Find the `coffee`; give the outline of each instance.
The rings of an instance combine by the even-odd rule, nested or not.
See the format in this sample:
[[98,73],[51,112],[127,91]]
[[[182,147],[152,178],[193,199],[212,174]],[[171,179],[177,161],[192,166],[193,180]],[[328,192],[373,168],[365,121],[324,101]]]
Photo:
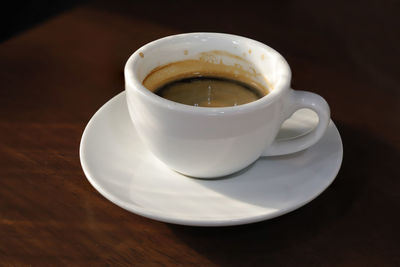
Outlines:
[[251,62],[242,57],[225,51],[217,50],[213,50],[196,54],[195,58],[173,62],[155,67],[144,79],[142,83],[150,91],[164,98],[180,103],[188,105],[204,107],[227,107],[240,105],[255,101],[268,94],[272,88],[266,78],[257,69]]
[[176,80],[168,83],[155,90],[154,93],[169,100],[188,105],[204,107],[226,107],[240,105],[248,103],[257,100],[265,95],[261,91],[250,85],[239,81],[227,78],[213,77],[191,77]]

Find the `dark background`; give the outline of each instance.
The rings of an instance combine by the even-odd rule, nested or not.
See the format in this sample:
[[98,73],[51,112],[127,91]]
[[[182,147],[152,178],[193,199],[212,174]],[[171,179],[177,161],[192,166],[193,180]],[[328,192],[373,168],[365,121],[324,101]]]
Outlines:
[[[390,0],[352,1],[285,1],[168,1],[39,1],[2,3],[2,15],[0,53],[0,265],[54,265],[219,266],[400,266],[400,166],[400,74],[399,1]],[[341,169],[333,184],[322,194],[306,206],[278,218],[254,224],[235,227],[217,228],[184,227],[153,221],[125,211],[103,198],[86,180],[79,163],[79,142],[85,125],[97,109],[124,88],[123,68],[128,56],[145,43],[167,35],[193,31],[211,31],[232,33],[256,39],[276,49],[289,61],[293,74],[292,88],[314,92],[323,96],[330,105],[333,119],[343,139],[344,157]]]
[[1,22],[0,29],[0,42],[6,40],[47,20],[71,8],[89,1],[75,0],[66,1],[58,0],[52,0],[24,1],[18,0],[16,1],[3,1],[0,7]]
[[[251,1],[244,3],[233,3],[229,1],[152,1],[153,5],[144,5],[142,1],[94,1],[80,0],[60,1],[38,0],[40,1],[8,1],[2,4],[1,12],[2,24],[1,22],[0,41],[4,41],[12,37],[68,10],[83,4],[93,3],[97,6],[129,16],[139,17],[166,25],[172,26],[182,32],[201,31],[221,31],[243,35],[252,38],[267,42],[270,46],[275,47],[284,55],[295,44],[298,53],[312,55],[312,59],[323,64],[337,64],[360,69],[360,75],[365,75],[366,80],[372,82],[378,87],[382,86],[390,90],[397,91],[396,80],[399,74],[398,61],[400,57],[399,19],[400,1],[396,0],[372,1],[293,1],[288,0],[278,1]],[[281,30],[285,31],[286,36],[283,40]]]

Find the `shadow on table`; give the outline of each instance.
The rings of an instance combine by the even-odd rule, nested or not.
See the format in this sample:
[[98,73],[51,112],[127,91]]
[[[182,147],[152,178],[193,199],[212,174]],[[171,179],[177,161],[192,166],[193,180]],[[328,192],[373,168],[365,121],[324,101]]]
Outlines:
[[[307,205],[293,212],[271,220],[253,224],[240,226],[214,228],[190,227],[175,225],[169,225],[172,232],[185,243],[212,262],[220,266],[244,265],[249,266],[255,266],[261,262],[277,263],[286,265],[307,264],[324,261],[340,264],[343,260],[361,260],[367,263],[369,257],[382,257],[391,250],[385,251],[392,243],[394,248],[399,236],[393,234],[390,228],[399,225],[400,221],[392,211],[400,209],[400,203],[395,201],[397,190],[400,184],[398,163],[400,162],[400,154],[397,149],[386,144],[378,138],[362,131],[339,123],[337,125],[343,139],[344,151],[344,158],[342,167],[336,179],[328,189],[313,201]],[[387,227],[377,228],[382,220],[386,220]],[[387,244],[386,248],[381,247],[382,241]]]

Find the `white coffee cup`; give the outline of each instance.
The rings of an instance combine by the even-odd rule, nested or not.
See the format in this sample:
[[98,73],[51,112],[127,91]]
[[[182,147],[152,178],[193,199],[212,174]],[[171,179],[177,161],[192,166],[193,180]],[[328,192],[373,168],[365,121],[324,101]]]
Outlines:
[[[246,167],[262,156],[282,155],[301,151],[316,143],[324,134],[330,120],[330,110],[326,101],[320,96],[310,92],[296,91],[290,88],[291,71],[285,59],[276,51],[264,44],[247,38],[228,34],[214,33],[186,33],[167,37],[151,42],[138,49],[128,60],[125,67],[125,86],[130,116],[139,135],[150,151],[160,160],[175,171],[190,176],[204,178],[211,178],[229,175]],[[143,86],[143,81],[154,69],[171,63],[192,59],[196,60],[209,51],[225,51],[210,59],[212,63],[224,64],[228,66],[238,66],[246,71],[257,73],[254,77],[270,89],[270,93],[258,100],[239,106],[217,108],[189,106],[165,99],[155,94]],[[283,122],[297,110],[303,108],[313,109],[319,117],[318,125],[308,134],[289,140],[279,141],[275,140]]]

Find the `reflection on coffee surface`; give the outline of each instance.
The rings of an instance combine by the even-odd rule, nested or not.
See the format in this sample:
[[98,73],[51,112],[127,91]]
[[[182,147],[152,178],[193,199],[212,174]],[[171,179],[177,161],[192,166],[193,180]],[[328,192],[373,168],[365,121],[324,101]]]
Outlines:
[[155,90],[154,93],[169,100],[188,105],[204,107],[226,107],[240,105],[248,103],[257,100],[265,95],[255,88],[248,84],[238,81],[226,78],[214,77],[193,77],[176,80],[168,83]]

